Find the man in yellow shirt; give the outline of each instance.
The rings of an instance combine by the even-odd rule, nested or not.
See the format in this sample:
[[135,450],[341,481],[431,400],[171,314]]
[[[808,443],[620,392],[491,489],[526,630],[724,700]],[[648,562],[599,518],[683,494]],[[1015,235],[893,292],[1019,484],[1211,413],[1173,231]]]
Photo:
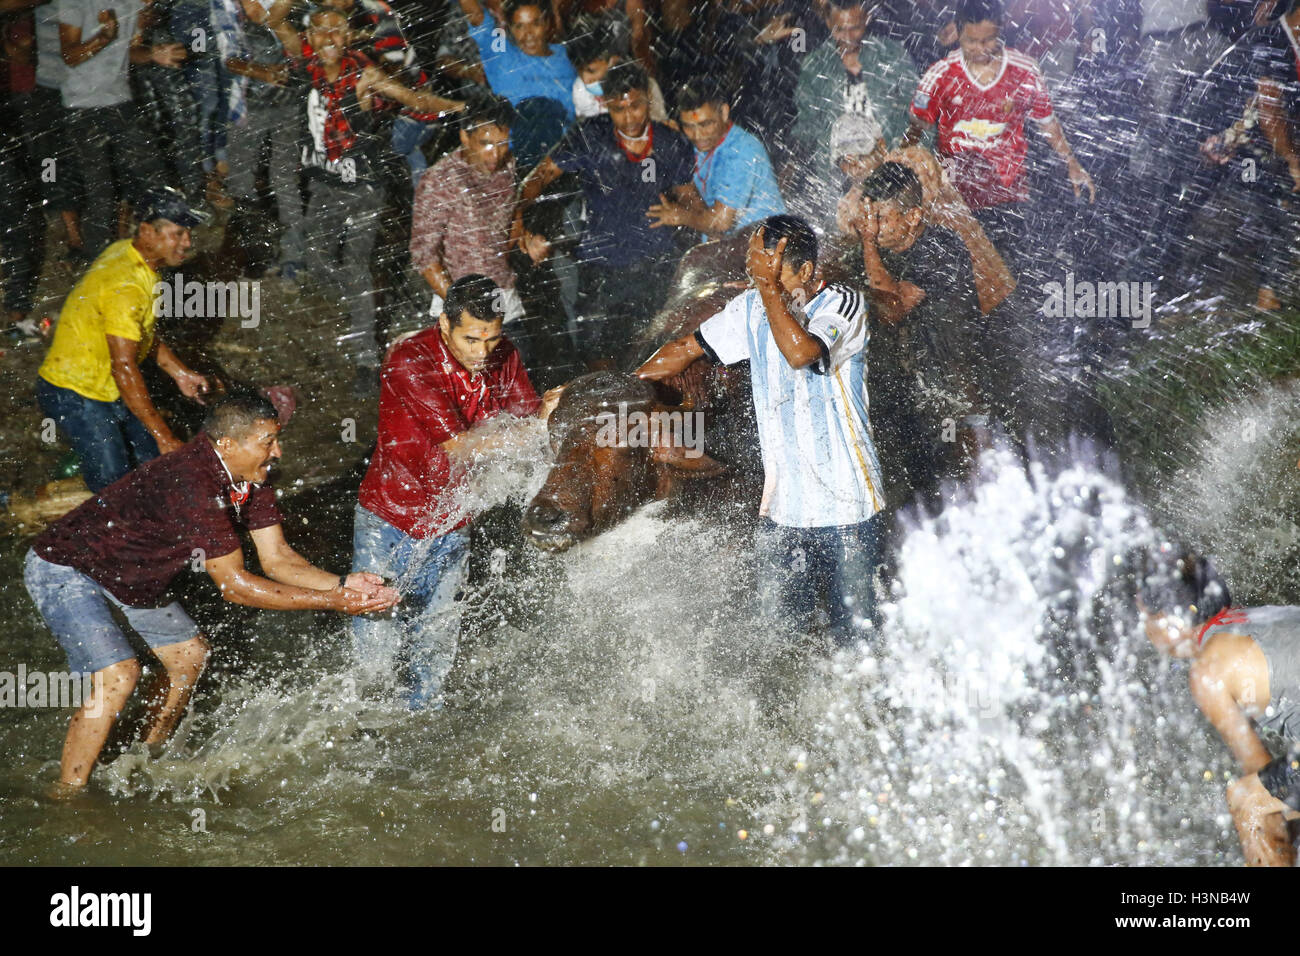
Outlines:
[[162,266],[177,267],[184,261],[191,244],[190,229],[203,220],[175,189],[156,189],[148,196],[135,237],[112,243],[94,262],[65,300],[49,352],[38,372],[37,399],[42,412],[53,420],[78,457],[86,485],[96,492],[125,475],[134,466],[181,447],[149,397],[139,364],[152,356],[186,396],[196,400],[209,388],[206,378],[188,368],[155,333],[155,289]]

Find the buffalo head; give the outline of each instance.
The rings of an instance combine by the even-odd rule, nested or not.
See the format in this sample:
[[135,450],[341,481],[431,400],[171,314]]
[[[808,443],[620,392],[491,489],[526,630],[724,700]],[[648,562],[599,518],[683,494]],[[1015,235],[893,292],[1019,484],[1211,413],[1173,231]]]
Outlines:
[[703,429],[697,412],[663,401],[655,385],[630,374],[606,371],[581,376],[569,383],[547,423],[555,460],[544,484],[525,511],[523,528],[532,543],[546,550],[561,551],[612,526],[646,502],[669,495],[677,479],[709,477],[722,473],[726,468],[702,452]]

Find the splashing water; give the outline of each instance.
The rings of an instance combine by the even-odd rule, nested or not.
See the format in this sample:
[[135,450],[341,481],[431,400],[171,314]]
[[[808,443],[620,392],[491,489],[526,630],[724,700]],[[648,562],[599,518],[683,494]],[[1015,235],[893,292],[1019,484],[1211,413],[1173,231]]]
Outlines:
[[1131,548],[1155,545],[1158,538],[1120,486],[1092,469],[1074,466],[1051,478],[1038,466],[1026,472],[1001,455],[966,501],[936,517],[914,521],[902,544],[898,579],[876,655],[839,654],[816,722],[814,741],[784,785],[792,832],[820,830],[794,857],[801,862],[965,864],[1073,864],[1206,862],[1231,852],[1234,840],[1216,779],[1229,764],[1215,741],[1209,740],[1174,667],[1156,664],[1116,578]]
[[1297,450],[1300,446],[1300,389],[1288,382],[1257,389],[1207,413],[1200,425],[1204,438],[1159,495],[1156,506],[1170,524],[1185,530],[1189,539],[1204,550],[1216,555],[1232,590],[1235,604],[1286,603],[1300,588],[1300,528],[1290,516],[1300,513],[1300,484],[1296,470]]
[[[158,813],[160,804],[206,807],[214,834],[205,858],[215,861],[638,863],[680,860],[817,863],[1238,863],[1221,793],[1231,761],[1194,710],[1179,666],[1158,661],[1136,627],[1121,575],[1126,554],[1160,540],[1140,509],[1099,468],[1077,465],[1053,475],[1000,454],[985,459],[982,478],[966,497],[937,516],[912,516],[902,531],[897,577],[872,649],[825,657],[767,633],[750,614],[753,566],[748,533],[649,506],[608,533],[560,555],[532,555],[517,571],[480,582],[472,600],[507,603],[509,589],[543,595],[521,612],[515,607],[463,641],[445,712],[415,714],[357,691],[341,641],[320,641],[295,673],[263,660],[201,700],[161,759],[134,748],[101,772],[121,814]],[[530,493],[527,443],[516,446],[512,466],[476,470],[466,494],[476,501]],[[150,852],[164,860],[192,842],[145,827],[102,852]]]

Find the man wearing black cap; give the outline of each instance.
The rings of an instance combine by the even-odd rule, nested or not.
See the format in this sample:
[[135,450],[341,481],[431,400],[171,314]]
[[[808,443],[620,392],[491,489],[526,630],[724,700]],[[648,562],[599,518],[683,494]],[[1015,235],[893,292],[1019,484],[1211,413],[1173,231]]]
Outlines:
[[37,398],[42,412],[52,420],[77,455],[87,487],[96,492],[125,475],[132,467],[182,446],[160,415],[148,393],[138,364],[151,356],[187,397],[197,400],[209,388],[206,378],[188,368],[155,333],[155,298],[160,268],[180,266],[191,245],[190,229],[203,220],[175,189],[156,189],[147,196],[135,237],[114,242],[96,259],[65,300],[50,349],[38,373]]

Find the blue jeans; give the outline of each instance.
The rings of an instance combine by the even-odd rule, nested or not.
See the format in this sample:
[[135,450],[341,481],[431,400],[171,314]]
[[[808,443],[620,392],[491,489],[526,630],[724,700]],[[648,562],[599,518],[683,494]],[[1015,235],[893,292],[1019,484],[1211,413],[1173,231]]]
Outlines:
[[466,528],[423,540],[409,536],[359,505],[355,506],[353,571],[369,571],[383,576],[403,594],[394,616],[360,616],[353,618],[353,643],[356,662],[364,678],[387,680],[403,671],[411,709],[441,705],[442,684],[454,661],[459,634],[461,611],[455,597],[467,574],[469,550],[468,532]]
[[829,623],[828,630],[840,646],[868,637],[868,627],[875,623],[874,578],[881,550],[882,512],[856,525],[801,528],[782,526],[762,517],[755,540],[757,587],[763,617],[805,634],[817,629],[817,595],[825,595],[825,610]]
[[74,391],[56,386],[38,377],[36,393],[38,404],[43,414],[54,420],[58,429],[78,457],[82,476],[89,490],[97,492],[126,475],[134,467],[159,456],[159,452],[155,439],[126,407],[123,401],[105,402],[87,398]]
[[427,162],[420,147],[434,136],[435,126],[404,115],[400,115],[393,121],[391,144],[394,152],[404,157],[411,171],[413,187],[418,187],[420,179],[427,168]]

